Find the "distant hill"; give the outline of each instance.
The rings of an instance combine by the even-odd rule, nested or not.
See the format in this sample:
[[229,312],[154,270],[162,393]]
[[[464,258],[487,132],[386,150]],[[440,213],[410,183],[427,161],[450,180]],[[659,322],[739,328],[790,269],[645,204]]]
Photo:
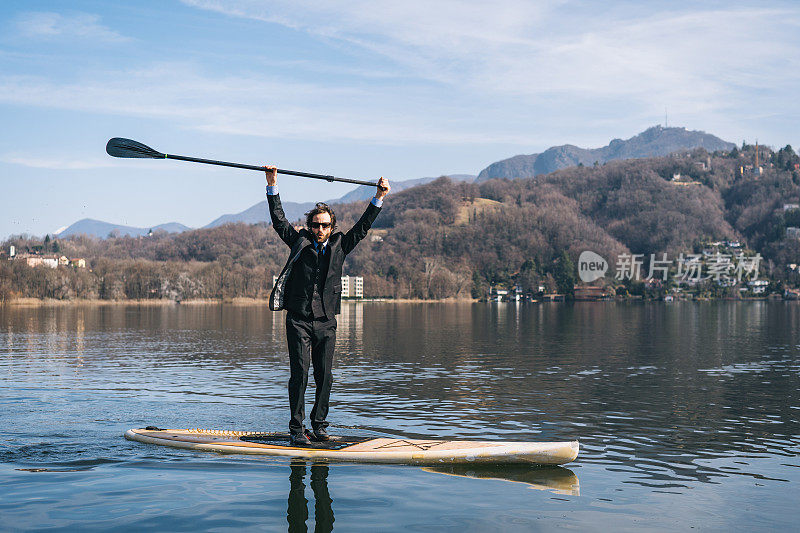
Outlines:
[[[577,282],[575,262],[585,250],[594,252],[619,269],[621,254],[642,254],[641,282],[655,258],[666,258],[675,282],[686,275],[678,258],[701,251],[711,254],[696,272],[705,279],[685,291],[699,297],[738,298],[751,291],[741,268],[748,269],[737,251],[759,264],[771,290],[800,287],[800,275],[795,268],[800,247],[796,229],[800,226],[800,196],[800,156],[788,145],[778,151],[745,144],[725,154],[698,149],[680,157],[667,156],[610,161],[603,165],[572,167],[534,178],[466,183],[442,178],[392,195],[389,208],[375,221],[373,234],[347,256],[346,272],[363,277],[366,296],[388,298],[488,298],[493,287],[520,287],[525,293],[554,292],[569,294]],[[287,250],[274,230],[263,224],[227,224],[217,227],[136,239],[57,239],[60,254],[90,260],[91,270],[60,269],[56,278],[0,260],[0,297],[117,299],[267,298],[271,287],[268,280],[283,267]],[[618,280],[610,271],[602,283],[630,295],[663,295],[663,291],[633,280]],[[55,242],[20,235],[1,244],[0,249],[13,245],[20,254],[55,247]],[[337,217],[348,227],[363,213],[364,201],[336,205]],[[719,274],[732,276],[740,286],[716,283],[711,267]],[[722,256],[730,259],[728,270],[719,269]],[[753,173],[757,158],[763,167]]]
[[[239,213],[223,215],[208,224],[205,228],[212,228],[228,223],[242,223],[253,224],[269,221],[267,202],[264,200]],[[342,204],[360,201],[367,201],[375,195],[376,187],[360,186],[339,198],[325,200],[329,205]],[[288,220],[293,221],[301,218],[316,204],[313,202],[298,203],[286,201],[281,202]],[[418,185],[429,183],[437,179],[437,177],[426,177],[415,179],[393,182],[391,184],[393,194]],[[454,181],[471,181],[475,180],[475,175],[461,174],[455,174],[447,176]]]
[[[594,149],[586,149],[571,145],[552,147],[539,154],[519,155],[491,164],[476,176],[465,174],[452,174],[447,176],[452,181],[461,181],[480,183],[493,178],[523,178],[546,174],[565,168],[581,165],[586,166],[616,160],[664,156],[677,151],[702,147],[711,152],[718,150],[732,150],[735,145],[701,131],[689,131],[684,128],[654,126],[627,140],[614,139],[607,146]],[[85,219],[75,223],[56,235],[62,237],[83,233],[105,238],[114,230],[121,235],[145,235],[150,228],[136,228],[89,219]],[[203,228],[213,228],[229,223],[257,224],[269,221],[266,201],[262,201],[239,213],[221,215]],[[366,201],[374,195],[374,187],[360,186],[338,198],[327,200],[328,204],[347,204],[353,202]],[[293,221],[301,218],[314,204],[310,202],[299,203],[285,201],[283,207],[288,219]],[[415,179],[392,182],[392,194],[435,181],[437,177],[425,177]],[[153,227],[153,231],[181,232],[191,228],[174,222]]]
[[[339,204],[348,203],[356,201],[366,201],[373,197],[375,193],[376,188],[362,185],[352,191],[337,199],[329,200],[328,203],[333,204]],[[436,177],[429,177],[400,181],[390,183],[392,190],[392,194],[405,190],[412,187],[429,183],[441,176]],[[453,181],[464,181],[471,182],[475,180],[476,176],[468,174],[451,174],[446,176]]]
[[178,233],[193,229],[177,222],[172,222],[151,227],[145,228],[141,228],[115,224],[87,218],[78,221],[57,233],[58,237],[62,238],[74,235],[84,234],[101,238],[106,238],[112,233],[119,236],[130,236],[134,237],[147,235],[150,230],[154,232]]
[[654,157],[664,156],[682,150],[687,150],[702,147],[711,152],[719,150],[732,150],[735,145],[710,134],[700,131],[690,131],[683,128],[654,126],[627,140],[615,139],[606,146],[594,149],[585,149],[572,145],[554,146],[539,154],[521,155],[493,163],[481,171],[475,182],[479,183],[495,178],[507,178],[511,179],[531,177],[578,165],[590,166],[596,162],[600,164],[614,160]]
[[[229,223],[241,223],[252,224],[261,223],[269,221],[268,208],[266,199],[239,213],[224,215],[216,219],[203,228],[214,228]],[[301,218],[304,214],[314,207],[315,202],[298,203],[294,202],[282,201],[282,205],[287,218],[290,222]]]
[[[91,219],[83,219],[55,234],[62,238],[72,235],[85,234],[102,238],[107,238],[113,231],[122,236],[135,236],[146,235],[150,229],[154,231],[162,230],[171,233],[177,233],[192,229],[179,223],[173,222],[149,228],[137,228]],[[222,215],[202,228],[214,228],[229,223],[238,223],[253,224],[269,222],[267,201],[264,200],[239,213]],[[327,200],[329,204],[342,204],[359,201],[365,201],[373,197],[375,193],[375,187],[360,186],[339,198]],[[314,206],[315,202],[306,202],[302,203],[283,201],[282,204],[288,220],[293,221],[300,219]],[[434,181],[437,177],[427,177],[395,182],[391,183],[393,193]],[[475,180],[475,175],[459,174],[455,174],[447,176],[454,181],[471,181]]]

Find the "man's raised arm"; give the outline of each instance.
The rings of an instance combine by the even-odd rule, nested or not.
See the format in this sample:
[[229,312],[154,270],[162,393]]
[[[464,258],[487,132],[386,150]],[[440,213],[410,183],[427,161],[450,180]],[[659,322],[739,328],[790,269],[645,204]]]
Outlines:
[[372,199],[365,212],[352,228],[345,234],[342,240],[342,249],[345,255],[349,254],[355,247],[366,235],[372,224],[380,211],[384,198],[390,190],[390,186],[387,178],[381,177],[377,185],[377,191],[375,197]]
[[287,245],[292,246],[300,235],[286,219],[280,200],[278,193],[277,180],[277,172],[276,167],[267,165],[265,169],[267,185],[266,190],[271,220],[274,228],[280,237]]

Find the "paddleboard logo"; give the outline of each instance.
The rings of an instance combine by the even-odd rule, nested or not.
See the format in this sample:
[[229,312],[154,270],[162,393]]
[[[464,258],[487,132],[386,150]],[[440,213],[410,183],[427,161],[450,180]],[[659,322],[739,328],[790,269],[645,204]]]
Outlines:
[[578,271],[580,279],[587,284],[603,277],[608,269],[608,263],[603,257],[591,251],[583,251],[580,255],[578,261]]

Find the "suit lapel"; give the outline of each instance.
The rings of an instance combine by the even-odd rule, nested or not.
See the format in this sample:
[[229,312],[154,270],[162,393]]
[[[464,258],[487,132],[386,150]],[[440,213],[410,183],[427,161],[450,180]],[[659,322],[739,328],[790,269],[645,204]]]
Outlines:
[[339,232],[329,237],[327,254],[328,268],[326,279],[326,288],[334,276],[336,271],[340,269],[333,268],[334,261],[338,261],[338,255],[341,254],[341,239],[342,233]]

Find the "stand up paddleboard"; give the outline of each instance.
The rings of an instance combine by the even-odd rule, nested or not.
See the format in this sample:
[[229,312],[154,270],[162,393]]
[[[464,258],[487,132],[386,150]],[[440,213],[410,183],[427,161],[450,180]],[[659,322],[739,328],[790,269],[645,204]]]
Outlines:
[[292,445],[289,433],[266,433],[193,429],[162,429],[150,426],[143,429],[130,429],[124,434],[127,439],[145,443],[197,450],[241,454],[255,454],[316,460],[379,463],[426,464],[521,464],[560,465],[575,460],[579,451],[578,441],[560,442],[458,441],[439,439],[416,440],[412,439],[333,436],[327,442],[313,442],[307,446]]

